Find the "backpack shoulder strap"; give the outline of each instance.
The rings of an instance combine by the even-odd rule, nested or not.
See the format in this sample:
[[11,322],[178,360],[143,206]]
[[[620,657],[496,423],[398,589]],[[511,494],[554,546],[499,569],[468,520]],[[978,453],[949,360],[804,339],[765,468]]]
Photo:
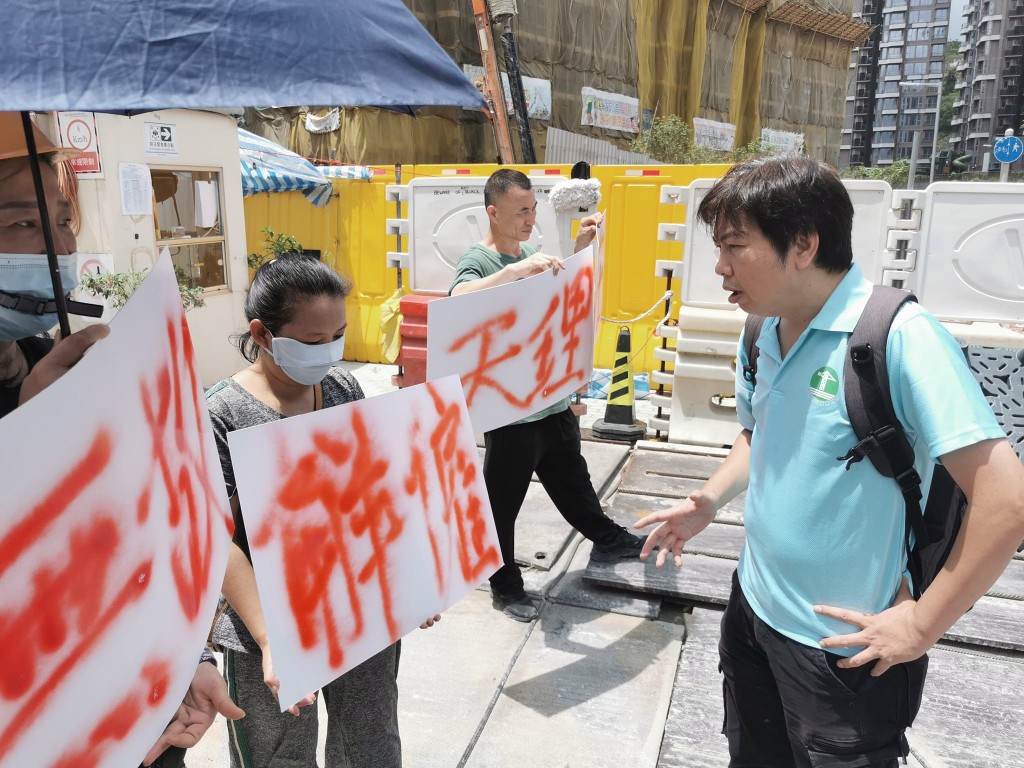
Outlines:
[[888,336],[894,318],[905,303],[917,300],[914,295],[893,287],[876,285],[848,342],[848,352],[844,367],[844,392],[849,418],[859,442],[838,460],[847,461],[847,469],[866,456],[882,476],[893,477],[899,486],[905,502],[908,565],[913,582],[915,597],[919,596],[923,578],[922,563],[910,546],[909,533],[913,531],[917,542],[929,541],[921,506],[921,478],[914,467],[914,452],[896,415],[891,395],[886,358]]
[[756,380],[757,362],[759,354],[759,348],[756,343],[766,318],[758,315],[748,315],[745,322],[744,331],[744,344],[747,360],[747,365],[743,367],[743,378],[756,388]]
[[913,464],[913,453],[902,427],[896,416],[891,396],[886,359],[888,335],[894,318],[905,303],[917,300],[912,294],[892,287],[876,285],[848,342],[848,352],[844,367],[844,393],[849,417],[854,431],[860,441],[847,460],[852,464],[867,456],[882,475],[895,478]]

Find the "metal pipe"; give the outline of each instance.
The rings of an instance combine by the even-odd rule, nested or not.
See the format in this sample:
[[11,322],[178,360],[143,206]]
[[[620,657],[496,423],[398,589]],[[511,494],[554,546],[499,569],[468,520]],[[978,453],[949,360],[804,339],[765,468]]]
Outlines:
[[510,16],[506,16],[503,21],[503,31],[501,36],[513,106],[520,140],[520,148],[524,164],[536,164],[536,154],[531,133],[515,37]]
[[919,129],[914,131],[912,142],[912,146],[910,160],[910,167],[908,177],[907,189],[911,190],[915,189],[917,170],[917,165],[920,148],[921,131]]
[[485,97],[490,104],[492,124],[499,156],[502,163],[514,163],[515,159],[510,135],[503,91],[495,54],[489,16],[485,0],[473,0],[473,9],[484,75]]

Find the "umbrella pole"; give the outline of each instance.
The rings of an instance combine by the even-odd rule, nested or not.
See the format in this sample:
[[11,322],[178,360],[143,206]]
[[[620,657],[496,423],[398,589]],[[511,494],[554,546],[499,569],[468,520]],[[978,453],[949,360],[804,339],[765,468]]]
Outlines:
[[68,314],[53,237],[38,153],[31,119],[28,111],[21,111],[22,121],[37,200],[41,216],[41,223],[44,239],[60,329],[62,339],[67,337],[71,334],[68,318]]

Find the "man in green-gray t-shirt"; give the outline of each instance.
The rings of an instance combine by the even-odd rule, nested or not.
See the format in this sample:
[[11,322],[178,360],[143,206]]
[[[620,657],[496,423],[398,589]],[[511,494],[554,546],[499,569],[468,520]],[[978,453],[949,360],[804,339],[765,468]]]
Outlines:
[[[504,565],[489,578],[494,606],[515,620],[529,622],[539,614],[525,592],[521,571],[514,559],[514,527],[534,471],[565,521],[594,543],[592,558],[605,561],[637,557],[645,541],[617,525],[603,514],[582,454],[579,425],[566,399],[512,424],[486,433],[483,472],[494,517]],[[457,295],[509,283],[551,269],[557,273],[564,265],[559,258],[539,252],[525,242],[531,237],[536,217],[537,202],[529,177],[518,171],[503,168],[491,175],[484,188],[484,202],[489,221],[488,234],[459,260],[449,294]],[[594,238],[602,216],[598,214],[582,219],[574,250],[584,249]]]

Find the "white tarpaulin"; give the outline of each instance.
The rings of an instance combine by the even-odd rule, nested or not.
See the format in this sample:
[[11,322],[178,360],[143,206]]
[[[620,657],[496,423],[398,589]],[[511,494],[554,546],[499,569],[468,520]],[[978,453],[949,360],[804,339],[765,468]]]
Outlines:
[[694,144],[722,151],[728,151],[734,148],[736,129],[736,125],[695,117],[693,121],[694,125]]
[[607,129],[635,133],[639,132],[639,120],[640,112],[638,99],[624,95],[600,91],[587,87],[581,88],[582,104],[581,124],[594,126]]
[[[522,76],[522,82],[528,117],[543,121],[551,121],[551,81],[549,80]],[[513,115],[513,105],[508,76],[504,71],[501,75],[507,112]],[[479,66],[464,64],[463,71],[475,83],[484,77],[484,68]]]

